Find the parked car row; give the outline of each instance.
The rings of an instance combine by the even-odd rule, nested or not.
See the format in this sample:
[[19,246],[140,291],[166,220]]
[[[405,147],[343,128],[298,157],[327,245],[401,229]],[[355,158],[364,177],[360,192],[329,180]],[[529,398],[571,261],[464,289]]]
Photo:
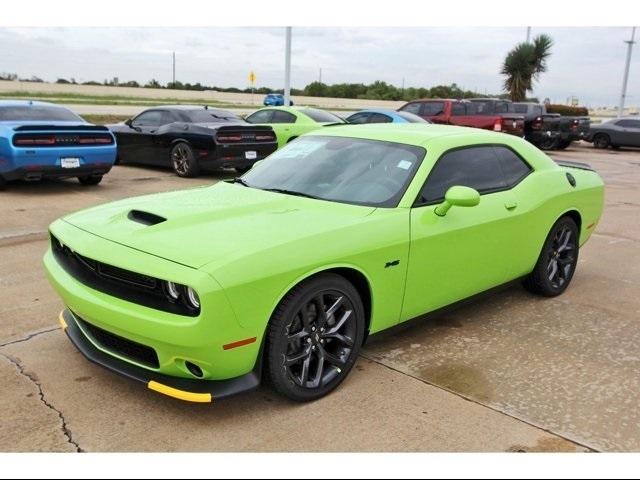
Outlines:
[[412,100],[397,110],[377,108],[362,110],[343,119],[331,112],[306,106],[270,106],[257,110],[244,119],[232,112],[207,106],[181,105],[150,108],[122,123],[104,126],[91,125],[66,108],[51,103],[31,101],[0,101],[0,189],[10,180],[36,180],[52,177],[76,177],[84,185],[97,185],[116,162],[169,167],[180,177],[194,177],[203,171],[230,167],[243,174],[256,163],[300,136],[320,128],[346,124],[356,125],[378,123],[432,123],[474,127],[523,137],[542,150],[563,149],[578,139],[592,142],[596,148],[627,146],[640,146],[640,120],[635,118],[616,119],[591,128],[589,117],[570,117],[547,113],[545,105],[528,102],[513,103],[507,100],[491,98],[476,98],[464,100],[444,99]]

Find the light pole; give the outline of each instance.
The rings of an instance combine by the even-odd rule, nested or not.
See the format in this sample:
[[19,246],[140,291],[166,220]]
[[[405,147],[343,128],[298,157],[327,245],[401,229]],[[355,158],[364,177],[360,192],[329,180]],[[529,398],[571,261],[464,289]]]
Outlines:
[[636,27],[632,27],[632,31],[631,40],[625,41],[627,44],[627,52],[625,69],[623,79],[622,89],[620,101],[618,111],[618,117],[623,116],[623,112],[626,98],[626,93],[632,52],[635,37],[635,33]]
[[531,29],[530,25],[529,27],[528,25],[527,30],[526,39],[526,43],[530,43]]
[[175,70],[176,66],[176,61],[175,50],[172,55],[172,79],[173,77],[172,88],[176,89],[175,88],[176,80]]
[[286,27],[286,34],[285,57],[285,73],[284,96],[284,105],[289,107],[290,103],[290,85],[291,63],[291,39],[292,27]]

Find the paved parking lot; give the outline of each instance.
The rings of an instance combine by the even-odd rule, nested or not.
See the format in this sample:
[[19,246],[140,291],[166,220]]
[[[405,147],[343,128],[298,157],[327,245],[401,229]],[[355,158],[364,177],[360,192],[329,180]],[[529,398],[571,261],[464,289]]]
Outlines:
[[123,197],[211,183],[225,177],[224,173],[192,180],[178,179],[170,171],[117,166],[98,188],[85,188],[73,181],[15,185],[0,194],[0,285],[3,300],[0,309],[0,451],[524,451],[640,450],[640,191],[640,150],[600,151],[581,145],[552,156],[588,162],[600,172],[607,186],[605,214],[592,239],[581,252],[579,267],[571,287],[562,297],[542,300],[514,287],[443,316],[371,340],[351,376],[335,394],[312,404],[295,405],[273,394],[268,388],[207,406],[182,403],[150,392],[87,362],[68,341],[56,324],[62,305],[44,278],[40,260],[47,246],[46,229],[51,220],[71,211]]

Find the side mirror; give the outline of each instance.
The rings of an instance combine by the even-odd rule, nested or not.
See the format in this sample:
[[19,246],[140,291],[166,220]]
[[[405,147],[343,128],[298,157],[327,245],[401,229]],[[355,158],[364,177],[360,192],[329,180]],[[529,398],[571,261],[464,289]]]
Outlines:
[[130,127],[132,127],[132,119],[130,118],[124,121],[125,126],[126,125]]
[[445,216],[452,206],[469,207],[478,205],[480,201],[480,194],[475,189],[463,186],[451,186],[446,193],[444,202],[437,206],[434,211],[439,216]]

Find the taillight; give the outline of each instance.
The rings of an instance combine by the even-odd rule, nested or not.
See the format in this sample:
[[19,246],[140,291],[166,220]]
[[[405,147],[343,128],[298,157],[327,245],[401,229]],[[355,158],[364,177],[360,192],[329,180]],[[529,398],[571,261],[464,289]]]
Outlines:
[[256,135],[255,139],[257,140],[255,141],[274,141],[275,139],[276,138],[272,135]]
[[498,132],[502,131],[502,118],[497,118],[494,123],[493,130]]
[[112,141],[111,137],[80,137],[78,141],[80,145],[81,144],[110,144],[113,142]]
[[532,125],[532,129],[536,129],[537,130],[541,129],[542,125],[542,119],[541,117],[537,117],[533,120]]
[[55,145],[56,141],[54,136],[23,136],[14,139],[14,144],[20,146],[48,145]]
[[242,141],[242,137],[239,135],[217,135],[217,140],[221,142],[235,142]]
[[577,120],[573,120],[572,122],[571,129],[575,131],[576,130],[578,129],[579,121]]

